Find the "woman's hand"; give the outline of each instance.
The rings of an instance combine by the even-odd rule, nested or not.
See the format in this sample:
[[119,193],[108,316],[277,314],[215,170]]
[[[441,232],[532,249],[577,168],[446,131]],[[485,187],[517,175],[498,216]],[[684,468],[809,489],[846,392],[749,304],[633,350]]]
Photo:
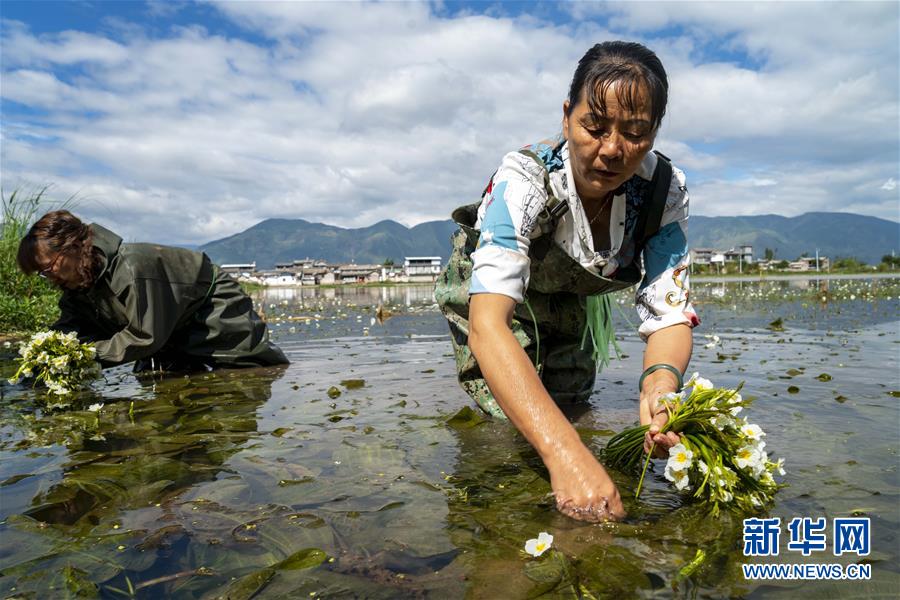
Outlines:
[[[642,425],[651,425],[644,439],[644,451],[649,453],[652,446],[654,458],[663,458],[668,456],[668,449],[680,442],[680,436],[674,432],[659,433],[668,421],[668,415],[664,401],[664,396],[677,391],[678,381],[673,373],[665,369],[658,369],[645,377],[640,392],[639,417]],[[661,363],[672,365],[683,373],[687,367],[692,352],[692,329],[686,324],[678,324],[655,331],[648,338],[643,363],[645,369],[652,365]]]
[[[667,458],[669,449],[680,442],[680,436],[675,432],[671,431],[659,433],[668,421],[668,410],[674,409],[673,403],[665,398],[667,394],[674,391],[674,386],[667,386],[673,389],[654,389],[641,393],[640,404],[640,420],[642,425],[651,425],[645,436],[644,445],[644,452],[649,453],[653,447],[653,458]],[[645,388],[649,387],[645,382]]]
[[551,484],[556,501],[557,509],[564,514],[574,519],[593,522],[620,520],[626,516],[617,487],[603,467],[585,445],[578,440],[566,448],[561,448],[553,455],[547,458],[545,462],[551,477]]
[[508,297],[496,294],[476,294],[471,297],[469,345],[497,402],[513,424],[535,449],[550,472],[551,483],[559,510],[570,517],[581,520],[598,521],[622,518],[625,514],[617,488],[596,458],[582,442],[577,432],[547,392],[529,358],[509,329],[516,301]]

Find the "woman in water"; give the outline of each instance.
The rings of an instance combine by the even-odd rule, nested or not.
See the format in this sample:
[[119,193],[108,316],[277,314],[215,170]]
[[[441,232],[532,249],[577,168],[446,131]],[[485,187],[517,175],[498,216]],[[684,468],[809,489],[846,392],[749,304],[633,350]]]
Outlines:
[[655,54],[638,43],[608,42],[591,47],[578,64],[562,112],[562,135],[505,155],[478,204],[458,208],[452,215],[461,228],[454,236],[452,258],[436,284],[436,297],[450,324],[461,385],[483,410],[497,417],[508,417],[541,457],[548,470],[558,509],[568,515],[583,520],[619,519],[625,515],[617,487],[556,404],[588,400],[599,368],[606,362],[612,336],[609,293],[639,284],[635,301],[642,321],[638,332],[645,342],[644,369],[639,381],[639,420],[650,427],[644,445],[648,452],[654,442],[659,455],[679,440],[675,432],[659,433],[667,419],[663,396],[680,389],[692,350],[692,328],[699,323],[688,297],[687,192],[684,175],[660,154],[651,151],[666,108],[668,85],[665,70]]

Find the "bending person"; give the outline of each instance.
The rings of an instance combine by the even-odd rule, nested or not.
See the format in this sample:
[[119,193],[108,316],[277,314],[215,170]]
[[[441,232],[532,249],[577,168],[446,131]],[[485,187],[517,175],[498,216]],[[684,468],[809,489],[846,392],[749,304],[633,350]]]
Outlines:
[[497,417],[507,416],[538,452],[549,472],[558,509],[573,517],[588,520],[620,519],[625,514],[616,486],[556,404],[588,400],[593,390],[597,369],[607,361],[612,332],[608,294],[637,284],[636,303],[642,321],[638,333],[647,343],[640,383],[639,420],[652,425],[645,441],[645,451],[655,442],[659,455],[678,441],[677,433],[659,434],[667,418],[662,396],[679,389],[692,352],[692,327],[699,323],[688,297],[689,254],[686,240],[688,196],[683,173],[651,149],[666,108],[668,83],[664,68],[654,53],[637,43],[609,42],[593,46],[580,61],[563,107],[561,136],[506,155],[486,188],[481,203],[459,208],[452,215],[461,228],[453,237],[451,260],[436,283],[436,298],[450,324],[461,385],[483,410]]
[[207,368],[262,366],[289,363],[284,353],[269,341],[266,325],[253,309],[252,301],[240,288],[237,282],[219,270],[205,254],[175,247],[141,243],[123,243],[119,236],[97,224],[86,224],[69,212],[62,210],[47,213],[34,224],[20,243],[17,258],[20,269],[27,274],[37,273],[63,290],[59,304],[61,316],[51,328],[65,332],[75,331],[81,340],[96,343],[98,361],[105,367],[136,361],[135,369],[188,370]]

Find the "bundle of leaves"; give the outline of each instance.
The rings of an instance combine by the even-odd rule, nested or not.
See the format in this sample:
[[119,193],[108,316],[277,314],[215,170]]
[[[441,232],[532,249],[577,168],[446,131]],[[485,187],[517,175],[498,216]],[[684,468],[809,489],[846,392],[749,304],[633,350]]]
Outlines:
[[18,361],[19,367],[9,382],[15,384],[30,378],[34,385],[43,384],[52,395],[65,396],[85,385],[100,375],[100,367],[96,360],[96,350],[93,345],[80,343],[74,332],[65,334],[57,331],[47,331],[34,334],[29,340],[20,344]]
[[[681,442],[670,449],[664,475],[678,491],[690,492],[695,500],[708,504],[713,515],[718,514],[721,508],[738,511],[754,511],[771,502],[778,489],[783,486],[775,481],[774,474],[784,475],[783,459],[770,460],[766,451],[765,433],[759,426],[737,416],[752,403],[740,395],[741,386],[735,389],[714,388],[711,382],[695,373],[685,386],[686,390],[663,398],[669,419],[660,432],[675,431],[681,433]],[[628,429],[613,437],[603,452],[606,465],[635,473],[642,463],[644,438],[649,426],[645,425]],[[647,455],[635,497],[638,496],[650,459]]]

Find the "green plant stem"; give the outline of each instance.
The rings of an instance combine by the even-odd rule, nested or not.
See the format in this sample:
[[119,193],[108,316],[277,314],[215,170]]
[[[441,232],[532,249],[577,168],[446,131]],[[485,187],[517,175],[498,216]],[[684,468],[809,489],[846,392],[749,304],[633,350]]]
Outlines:
[[643,480],[649,465],[650,460],[655,449],[655,442],[653,442],[650,449],[646,459],[635,495],[635,499],[638,499],[642,486]]

